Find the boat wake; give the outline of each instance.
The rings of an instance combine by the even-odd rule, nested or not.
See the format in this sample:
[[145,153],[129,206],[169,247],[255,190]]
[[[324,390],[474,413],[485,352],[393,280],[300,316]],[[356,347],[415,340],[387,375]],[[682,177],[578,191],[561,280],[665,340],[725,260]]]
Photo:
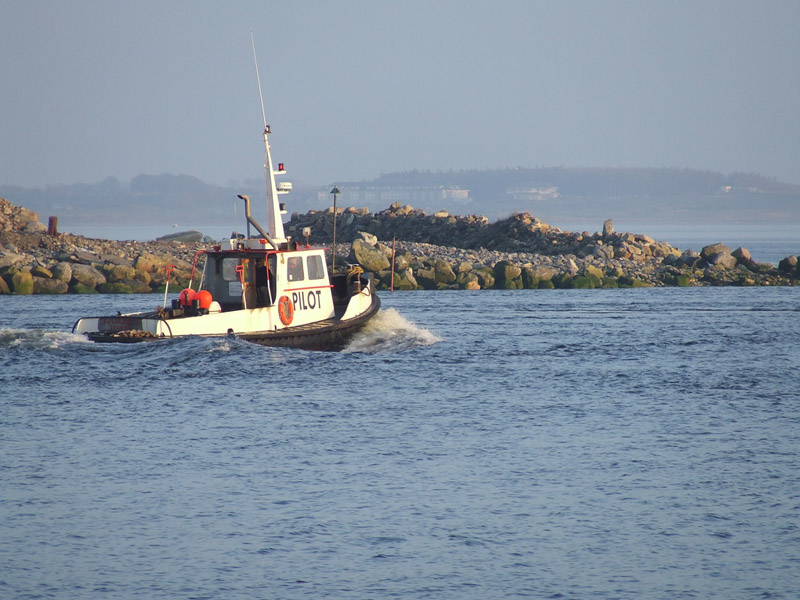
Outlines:
[[58,349],[63,347],[68,344],[79,343],[90,343],[88,339],[84,336],[62,331],[52,331],[33,329],[0,329],[0,348],[51,349]]
[[355,336],[342,352],[348,353],[357,352],[370,353],[393,352],[411,349],[416,347],[434,345],[442,340],[428,330],[419,327],[409,321],[402,316],[393,308],[383,309],[364,326]]

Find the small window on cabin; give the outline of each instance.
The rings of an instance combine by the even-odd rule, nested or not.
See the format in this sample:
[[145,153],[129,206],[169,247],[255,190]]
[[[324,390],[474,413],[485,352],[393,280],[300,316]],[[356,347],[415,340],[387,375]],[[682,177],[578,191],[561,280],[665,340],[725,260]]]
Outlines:
[[324,278],[324,273],[322,257],[318,255],[312,255],[307,257],[307,264],[308,280],[318,280]]
[[243,259],[230,257],[221,259],[221,269],[222,279],[225,281],[240,281],[241,279],[237,267],[242,264],[244,279],[247,282],[252,281],[252,270],[250,267],[250,261],[247,259]]
[[221,262],[221,269],[222,279],[225,281],[237,281],[240,279],[236,269],[239,264],[239,258],[223,258]]
[[287,262],[287,276],[289,282],[300,281],[304,280],[304,275],[303,262],[301,257],[290,257]]

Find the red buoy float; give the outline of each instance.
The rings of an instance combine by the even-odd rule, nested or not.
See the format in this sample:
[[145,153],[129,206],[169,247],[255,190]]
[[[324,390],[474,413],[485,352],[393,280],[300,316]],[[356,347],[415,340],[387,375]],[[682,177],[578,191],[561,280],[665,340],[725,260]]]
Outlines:
[[190,288],[187,288],[182,290],[179,294],[179,302],[181,306],[186,307],[190,307],[193,300],[195,296],[195,291]]
[[200,290],[194,294],[192,300],[199,301],[200,309],[208,309],[213,301],[213,297],[211,293],[207,290]]
[[293,319],[294,311],[294,307],[290,298],[284,295],[280,297],[278,304],[278,310],[280,319],[283,324],[287,326],[290,325]]

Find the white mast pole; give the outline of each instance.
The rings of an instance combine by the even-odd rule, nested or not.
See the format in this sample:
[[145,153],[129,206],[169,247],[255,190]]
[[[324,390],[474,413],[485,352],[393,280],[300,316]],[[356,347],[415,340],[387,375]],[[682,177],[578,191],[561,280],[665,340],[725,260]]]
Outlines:
[[253,50],[254,60],[261,103],[262,117],[264,125],[265,162],[264,164],[266,184],[267,208],[268,232],[271,238],[281,241],[285,240],[285,235],[282,221],[280,215],[280,209],[272,162],[268,137],[270,132],[270,128],[266,120],[261,83],[254,41],[253,31],[251,34],[251,42]]

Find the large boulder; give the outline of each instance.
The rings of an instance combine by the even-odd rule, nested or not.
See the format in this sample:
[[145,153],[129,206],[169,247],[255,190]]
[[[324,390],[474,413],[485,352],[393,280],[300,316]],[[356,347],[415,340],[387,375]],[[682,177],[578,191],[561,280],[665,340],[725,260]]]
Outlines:
[[446,261],[439,259],[434,262],[435,280],[437,284],[442,284],[447,285],[456,281],[456,275],[452,268],[452,266]]
[[53,278],[64,282],[68,284],[72,278],[72,267],[70,263],[64,262],[60,262],[53,266],[52,272]]
[[480,287],[484,289],[489,289],[495,287],[496,279],[494,275],[494,271],[491,267],[485,266],[475,267],[473,271],[477,278]]
[[477,276],[474,272],[470,271],[463,271],[458,273],[456,281],[460,288],[465,289],[480,289],[480,284]]
[[681,255],[677,262],[678,265],[686,267],[693,268],[697,266],[702,260],[699,253],[695,250],[691,249],[686,249]]
[[791,255],[793,256],[788,256],[781,260],[778,265],[778,269],[783,272],[790,274],[797,271],[798,267],[798,260],[797,256]]
[[52,271],[40,265],[35,265],[31,270],[31,274],[35,277],[45,278],[48,279],[52,279],[53,277]]
[[417,268],[415,272],[415,277],[418,285],[424,289],[437,289],[436,278],[436,273],[434,268],[424,267],[422,268]]
[[15,270],[11,276],[10,287],[13,294],[28,295],[33,294],[33,277],[30,271],[26,270]]
[[733,269],[737,264],[737,259],[730,253],[721,252],[705,257],[707,261],[711,265],[727,269]]
[[109,270],[107,277],[108,282],[118,282],[127,279],[133,279],[136,275],[136,271],[132,266],[116,265]]
[[371,245],[366,241],[362,239],[357,239],[352,243],[350,256],[347,258],[352,262],[356,262],[362,266],[366,271],[378,272],[390,268],[390,262],[383,250],[376,245]]
[[74,264],[72,267],[72,281],[79,283],[91,288],[95,288],[99,285],[107,281],[105,276],[95,268],[89,265],[81,264]]
[[373,247],[378,245],[378,238],[374,235],[365,231],[360,231],[354,236],[354,241],[358,240],[366,242],[368,245]]
[[68,284],[65,282],[57,279],[34,276],[33,279],[33,294],[64,294],[68,292]]
[[0,252],[0,268],[9,266],[20,265],[26,263],[30,258],[25,256],[25,255],[10,251],[6,251],[4,252]]
[[402,271],[408,269],[414,260],[413,256],[410,252],[406,251],[401,253],[396,253],[395,258],[395,271],[397,272]]
[[411,268],[408,268],[395,273],[394,282],[394,289],[399,290],[414,290],[418,289],[419,285],[415,277]]
[[522,277],[523,287],[526,289],[537,289],[539,281],[532,267],[527,266],[522,268],[521,279]]
[[558,273],[557,269],[551,266],[543,265],[537,265],[533,267],[534,275],[539,281],[546,280],[550,280]]
[[126,285],[131,289],[132,293],[150,293],[154,290],[146,283],[136,278],[128,278],[119,281],[119,283]]
[[521,279],[522,271],[521,267],[506,260],[502,260],[494,265],[495,286],[508,289],[520,289],[524,286]]
[[703,247],[700,253],[701,257],[707,260],[712,256],[722,253],[731,254],[731,248],[721,243],[716,243]]
[[602,260],[610,260],[614,258],[614,250],[613,246],[609,245],[602,245],[598,243],[598,245],[594,246],[592,250],[591,254],[595,257]]
[[179,259],[169,254],[163,254],[141,253],[137,258],[133,266],[137,270],[145,271],[152,274],[157,272],[164,273],[166,265],[174,265],[177,271],[191,271],[192,265],[187,261]]
[[737,249],[732,252],[732,256],[737,259],[737,264],[743,265],[749,269],[752,269],[756,264],[752,257],[748,249],[742,247],[738,247]]
[[603,270],[591,264],[586,264],[581,271],[581,275],[591,278],[595,278],[599,280],[603,278],[604,274]]

